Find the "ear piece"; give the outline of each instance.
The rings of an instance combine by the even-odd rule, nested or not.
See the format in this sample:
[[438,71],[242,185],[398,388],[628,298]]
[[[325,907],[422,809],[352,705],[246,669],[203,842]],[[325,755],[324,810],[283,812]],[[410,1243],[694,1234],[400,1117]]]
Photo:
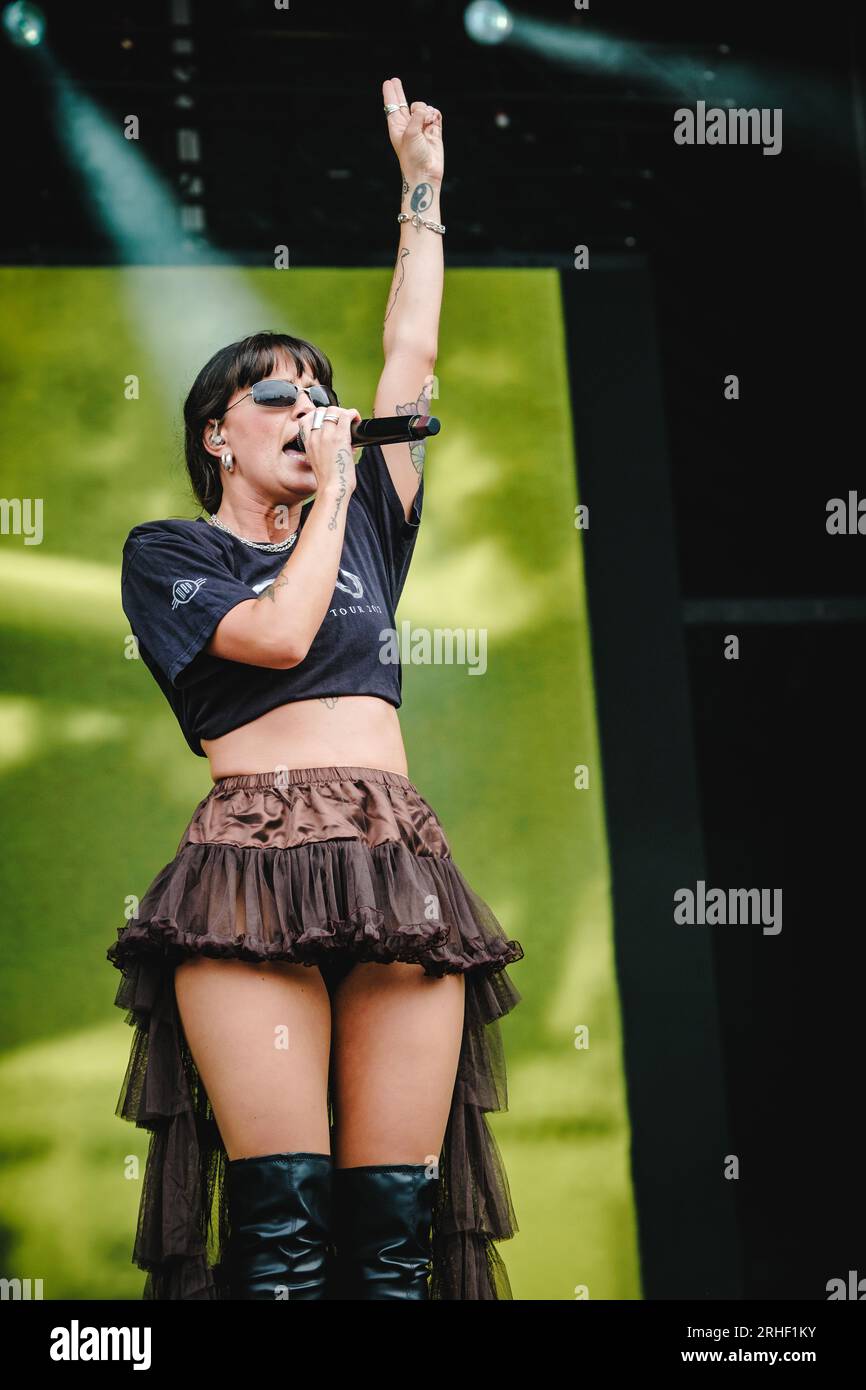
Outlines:
[[219,446],[225,442],[219,430],[218,422],[216,424],[211,436],[211,441],[215,446]]

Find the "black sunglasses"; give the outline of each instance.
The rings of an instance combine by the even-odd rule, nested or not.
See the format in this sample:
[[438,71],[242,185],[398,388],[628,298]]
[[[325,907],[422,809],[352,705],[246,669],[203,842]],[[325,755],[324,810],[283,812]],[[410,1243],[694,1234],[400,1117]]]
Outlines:
[[306,391],[312,403],[316,406],[326,406],[339,403],[334,392],[318,385],[302,388],[292,382],[271,379],[267,379],[254,384],[249,391],[226,410],[231,409],[250,395],[255,404],[278,408],[293,406],[297,401],[302,391]]

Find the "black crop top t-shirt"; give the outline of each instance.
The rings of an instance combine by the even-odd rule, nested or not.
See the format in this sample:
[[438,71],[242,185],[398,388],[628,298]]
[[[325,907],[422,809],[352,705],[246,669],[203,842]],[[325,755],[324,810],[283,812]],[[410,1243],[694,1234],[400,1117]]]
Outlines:
[[[204,650],[221,618],[238,603],[251,599],[278,576],[294,551],[269,553],[250,547],[202,518],[158,520],[135,525],[122,548],[121,599],[141,656],[168,700],[193,753],[205,757],[199,739],[215,739],[282,704],[321,696],[374,695],[399,707],[402,700],[402,676],[394,615],[407,575],[421,519],[424,481],[422,474],[408,522],[380,446],[367,445],[357,460],[355,490],[348,503],[342,554],[333,599],[304,661],[288,669],[271,669],[216,657]],[[299,524],[303,528],[313,502],[303,506]],[[383,662],[379,654],[398,658]]]

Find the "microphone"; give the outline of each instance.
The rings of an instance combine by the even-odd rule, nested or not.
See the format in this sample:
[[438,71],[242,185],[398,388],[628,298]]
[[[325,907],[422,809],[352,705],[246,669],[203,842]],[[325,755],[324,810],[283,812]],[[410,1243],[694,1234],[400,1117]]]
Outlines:
[[441,426],[440,421],[437,417],[422,415],[408,416],[380,417],[353,421],[351,425],[351,437],[355,447],[371,444],[383,444],[411,442],[439,433]]

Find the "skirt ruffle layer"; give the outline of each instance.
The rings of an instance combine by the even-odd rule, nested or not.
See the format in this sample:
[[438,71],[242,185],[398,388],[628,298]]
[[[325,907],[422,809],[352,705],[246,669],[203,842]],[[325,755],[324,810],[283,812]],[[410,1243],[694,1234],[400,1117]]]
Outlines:
[[[402,829],[397,841],[368,834],[316,840],[309,824],[300,842],[281,845],[215,842],[199,839],[204,814],[212,834],[215,797],[249,824],[246,795],[252,777],[224,779],[197,809],[174,859],[157,875],[141,902],[137,918],[120,930],[106,956],[122,973],[115,1001],[135,1031],[116,1114],[151,1132],[132,1260],[147,1273],[145,1299],[208,1300],[228,1298],[225,1251],[230,1229],[225,1182],[227,1158],[207,1095],[187,1044],[174,995],[174,966],[192,955],[319,965],[327,981],[329,964],[402,961],[420,964],[428,975],[465,975],[464,1029],[452,1103],[441,1156],[433,1228],[431,1298],[444,1300],[511,1299],[507,1271],[493,1243],[511,1237],[517,1229],[504,1164],[485,1115],[507,1109],[506,1070],[498,1023],[522,998],[503,967],[523,957],[520,943],[508,939],[488,905],[472,890],[453,861],[439,821],[408,780],[386,773],[369,787],[353,779],[350,794],[357,805],[392,804]],[[423,844],[405,826],[423,816]],[[288,801],[308,800],[308,788],[293,787]],[[315,796],[335,794],[331,783],[315,787]],[[288,817],[267,821],[283,832]],[[273,787],[251,788],[271,796]],[[335,800],[348,794],[342,782]]]
[[418,857],[401,842],[389,841],[371,848],[358,839],[314,841],[291,849],[249,848],[223,844],[185,844],[159,875],[141,906],[141,918],[123,929],[107,957],[119,968],[142,952],[155,953],[174,963],[196,952],[205,956],[318,964],[326,952],[348,950],[357,961],[421,963],[428,975],[462,972],[481,966],[500,967],[523,957],[518,943],[506,940],[490,908],[475,894],[451,858]]

